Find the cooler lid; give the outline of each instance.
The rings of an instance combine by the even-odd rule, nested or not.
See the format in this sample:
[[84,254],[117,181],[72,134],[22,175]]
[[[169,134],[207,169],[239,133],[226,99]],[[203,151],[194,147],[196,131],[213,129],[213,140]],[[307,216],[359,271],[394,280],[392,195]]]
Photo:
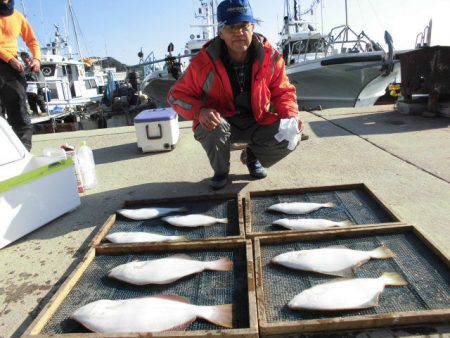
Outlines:
[[174,119],[177,115],[177,113],[171,108],[161,108],[157,109],[151,109],[142,111],[140,114],[135,117],[134,122],[137,123],[149,122],[164,121],[170,120]]
[[6,164],[22,160],[27,157],[31,156],[10,126],[5,119],[0,116],[0,166],[6,165]]

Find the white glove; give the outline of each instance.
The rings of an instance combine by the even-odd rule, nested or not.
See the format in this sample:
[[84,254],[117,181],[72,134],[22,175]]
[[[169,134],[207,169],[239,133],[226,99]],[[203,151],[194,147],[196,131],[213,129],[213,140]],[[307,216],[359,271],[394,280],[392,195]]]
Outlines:
[[298,120],[294,117],[287,119],[281,119],[280,121],[279,132],[275,135],[275,139],[279,142],[285,140],[289,142],[288,147],[291,151],[295,149],[299,141],[301,136],[301,132],[298,126]]

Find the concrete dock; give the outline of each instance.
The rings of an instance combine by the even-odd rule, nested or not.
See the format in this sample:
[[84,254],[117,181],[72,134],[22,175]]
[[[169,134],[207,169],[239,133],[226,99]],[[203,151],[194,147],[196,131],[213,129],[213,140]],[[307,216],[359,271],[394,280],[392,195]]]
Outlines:
[[[270,169],[267,179],[257,181],[251,180],[245,167],[239,161],[239,151],[232,152],[231,177],[233,181],[223,192],[237,192],[250,190],[275,189],[355,183],[364,183],[380,197],[406,223],[414,225],[449,258],[450,256],[450,118],[430,118],[403,115],[394,111],[392,106],[376,106],[362,109],[337,109],[301,114],[309,140],[302,142],[295,152]],[[34,136],[33,153],[40,154],[45,147],[57,147],[64,142],[78,146],[84,139],[94,150],[99,186],[82,196],[82,205],[76,210],[41,228],[0,251],[0,337],[20,336],[84,255],[94,234],[105,221],[125,200],[149,198],[157,198],[210,193],[208,181],[212,173],[206,155],[200,145],[193,139],[190,122],[181,122],[181,140],[173,152],[154,154],[139,154],[133,127],[128,127]],[[373,331],[370,336],[445,336],[450,333],[449,326],[431,326],[425,331]]]

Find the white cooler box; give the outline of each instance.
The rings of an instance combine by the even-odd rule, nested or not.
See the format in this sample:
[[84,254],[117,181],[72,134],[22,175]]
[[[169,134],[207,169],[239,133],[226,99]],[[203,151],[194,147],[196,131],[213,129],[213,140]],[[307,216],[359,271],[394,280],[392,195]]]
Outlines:
[[179,138],[179,132],[178,115],[172,108],[161,108],[142,111],[134,120],[138,147],[144,152],[152,152],[169,151],[175,148]]
[[33,157],[25,148],[6,121],[0,116],[0,249],[34,230],[79,206],[80,203],[72,159],[63,160],[47,157]]

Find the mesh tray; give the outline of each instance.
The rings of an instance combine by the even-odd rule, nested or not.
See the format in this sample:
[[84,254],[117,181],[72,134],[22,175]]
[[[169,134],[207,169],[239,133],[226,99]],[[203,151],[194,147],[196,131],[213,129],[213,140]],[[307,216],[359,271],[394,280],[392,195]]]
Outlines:
[[[190,250],[139,253],[115,255],[103,254],[96,256],[93,261],[43,329],[41,334],[87,333],[89,331],[75,321],[69,319],[69,315],[78,308],[88,303],[101,299],[124,299],[162,294],[175,294],[188,298],[192,304],[204,305],[233,304],[233,328],[249,328],[249,315],[247,279],[247,265],[245,245],[231,249],[209,250],[208,251]],[[152,285],[148,286],[135,286],[105,277],[108,271],[118,265],[137,260],[146,260],[166,257],[180,252],[188,254],[198,260],[214,260],[223,257],[227,257],[233,261],[234,267],[232,272],[212,272],[206,271],[202,273],[182,279],[169,285],[159,286]],[[197,320],[186,330],[190,331],[201,330],[218,330],[222,328],[201,320]]]
[[[186,207],[189,213],[195,213],[204,214],[218,218],[228,218],[228,224],[215,224],[211,226],[192,228],[183,228],[170,225],[158,218],[150,220],[140,221],[130,220],[118,214],[115,221],[111,227],[107,223],[100,231],[98,236],[93,240],[93,245],[106,244],[111,243],[103,238],[107,235],[118,232],[148,232],[173,236],[184,236],[189,240],[205,240],[228,238],[232,237],[236,238],[244,236],[243,225],[239,223],[243,216],[239,217],[238,198],[210,199],[197,199],[193,201],[192,198],[185,198],[185,202],[175,198],[173,202],[155,202],[137,205],[137,203],[128,208],[134,208],[154,206],[173,207]],[[105,227],[110,228],[105,231]]]
[[[361,225],[387,223],[399,221],[381,202],[374,198],[367,188],[362,186],[351,189],[339,189],[339,187],[331,191],[308,191],[308,189],[300,193],[284,193],[275,192],[271,194],[265,192],[263,196],[258,196],[257,192],[249,194],[247,205],[247,233],[256,234],[267,233],[277,231],[288,231],[280,226],[272,225],[272,222],[281,218],[320,218],[329,219],[335,221],[342,221],[349,220],[356,225]],[[331,202],[335,204],[337,208],[323,208],[311,213],[306,216],[298,215],[286,215],[279,213],[274,213],[266,211],[268,207],[274,204],[284,202],[315,202],[322,203]]]
[[[340,317],[349,317],[361,315],[370,315],[397,312],[417,311],[417,315],[421,316],[419,311],[450,308],[450,275],[448,267],[412,232],[406,231],[401,233],[373,235],[361,235],[351,238],[298,241],[278,244],[262,243],[260,251],[263,276],[262,283],[264,290],[264,299],[266,319],[268,323]],[[314,312],[290,310],[286,305],[294,296],[307,288],[333,280],[335,277],[293,270],[269,264],[270,259],[279,254],[290,251],[340,245],[359,250],[372,250],[383,244],[387,245],[397,256],[393,259],[381,260],[371,260],[356,270],[356,277],[367,278],[377,278],[384,272],[396,272],[405,277],[409,284],[405,286],[390,286],[386,288],[380,298],[380,303],[378,307],[362,310],[339,312]]]

